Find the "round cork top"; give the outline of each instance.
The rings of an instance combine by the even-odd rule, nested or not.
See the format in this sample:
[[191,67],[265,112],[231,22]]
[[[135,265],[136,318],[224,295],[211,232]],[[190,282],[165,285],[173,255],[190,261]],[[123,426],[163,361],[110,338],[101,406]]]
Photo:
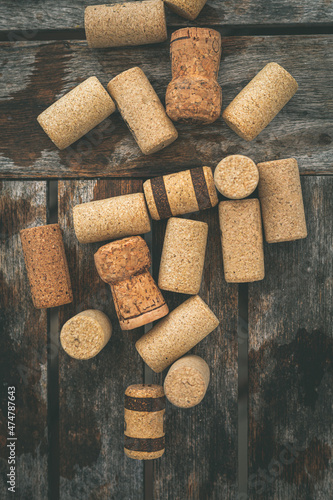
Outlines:
[[[184,363],[178,362],[182,360],[179,360],[172,366],[168,373],[164,383],[164,388],[167,399],[176,406],[182,408],[189,408],[195,406],[200,403],[205,395],[209,381],[209,369],[207,364],[202,359],[195,356],[189,356],[188,360],[183,357]],[[203,366],[198,365],[195,358],[199,359]]]
[[193,27],[189,28],[185,27],[187,28],[182,28],[172,33],[170,43],[172,43],[175,41],[184,39],[188,38],[189,39],[209,39],[211,36],[218,40],[221,40],[221,36],[219,32],[213,29],[207,28]]
[[163,397],[165,394],[162,386],[151,384],[135,384],[128,387],[127,388],[124,395],[136,398],[156,398]]
[[241,155],[232,155],[223,159],[217,166],[214,173],[214,180],[217,190],[224,196],[231,199],[241,199],[247,197],[254,191],[258,184],[259,180],[259,173],[256,164],[248,157]]

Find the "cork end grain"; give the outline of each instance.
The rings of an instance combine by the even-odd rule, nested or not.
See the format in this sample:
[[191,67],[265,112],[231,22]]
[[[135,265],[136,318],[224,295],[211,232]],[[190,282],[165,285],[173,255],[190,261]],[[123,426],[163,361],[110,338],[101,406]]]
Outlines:
[[204,166],[203,169],[204,175],[206,182],[208,192],[211,204],[211,207],[215,207],[218,203],[219,202],[218,197],[216,190],[215,185],[212,169],[210,167]]
[[199,14],[204,6],[208,0],[164,0],[164,2],[170,10],[174,11],[175,13],[184,18],[192,21],[197,18]]
[[214,179],[217,190],[224,196],[231,199],[241,199],[250,195],[257,187],[259,180],[259,173],[256,164],[248,157],[241,155],[232,155],[223,159],[217,166],[214,173]]

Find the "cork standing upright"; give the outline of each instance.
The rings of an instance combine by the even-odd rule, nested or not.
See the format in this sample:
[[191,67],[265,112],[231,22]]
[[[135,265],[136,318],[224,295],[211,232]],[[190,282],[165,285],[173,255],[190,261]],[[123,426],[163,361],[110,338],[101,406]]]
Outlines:
[[230,155],[223,159],[217,166],[214,173],[214,180],[217,190],[224,196],[231,199],[241,199],[247,197],[254,191],[258,184],[259,178],[259,173],[256,164],[248,157],[241,155]]
[[172,10],[179,15],[189,20],[194,20],[198,16],[205,4],[206,4],[207,0],[165,0],[164,3]]

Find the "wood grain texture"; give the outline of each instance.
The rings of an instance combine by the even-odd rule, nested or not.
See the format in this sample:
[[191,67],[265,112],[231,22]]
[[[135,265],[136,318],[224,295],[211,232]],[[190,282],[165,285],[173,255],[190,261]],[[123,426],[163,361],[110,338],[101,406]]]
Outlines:
[[[35,309],[32,301],[19,234],[20,229],[46,224],[46,205],[47,189],[46,182],[20,182],[2,181],[0,185],[0,323],[1,348],[0,353],[1,407],[0,414],[1,444],[0,467],[1,472],[0,497],[4,499],[14,497],[25,499],[31,498],[43,500],[48,496],[48,475],[47,372],[48,367],[47,342],[47,311]],[[16,450],[16,495],[7,491],[9,467],[7,460],[10,452],[6,446],[8,442],[7,417],[8,386],[16,386],[16,418],[15,422]]]
[[299,83],[299,91],[267,128],[251,143],[242,140],[220,119],[210,126],[176,125],[180,136],[175,142],[160,152],[149,156],[143,156],[119,113],[115,113],[86,136],[64,151],[58,151],[36,121],[37,115],[58,98],[89,76],[96,75],[104,85],[117,74],[136,65],[143,69],[163,102],[167,85],[172,77],[168,43],[135,48],[92,51],[82,42],[59,42],[5,43],[0,45],[0,58],[2,65],[0,80],[2,143],[0,151],[0,177],[91,177],[134,176],[141,177],[164,174],[192,167],[206,165],[214,167],[225,156],[237,153],[251,157],[256,162],[293,156],[298,158],[301,173],[332,173],[333,102],[331,98],[332,88],[330,69],[333,64],[333,36],[235,37],[222,39],[222,58],[219,81],[223,91],[223,109],[268,61],[276,61],[289,70]]
[[84,361],[73,360],[61,349],[59,356],[60,414],[59,420],[60,438],[60,498],[64,500],[76,498],[98,499],[113,498],[143,498],[143,463],[126,457],[123,450],[124,391],[128,385],[143,382],[143,363],[135,349],[135,342],[142,333],[142,329],[125,332],[120,329],[111,296],[110,287],[101,281],[94,265],[93,255],[103,243],[91,244],[79,244],[74,233],[72,218],[72,208],[75,204],[133,192],[142,191],[142,182],[138,180],[129,180],[99,181],[59,181],[59,223],[63,230],[65,246],[72,282],[74,303],[61,309],[59,317],[59,329],[71,317],[81,311],[89,308],[103,310],[112,321],[113,332],[110,341],[97,357]]
[[333,178],[302,178],[302,184],[308,231],[307,239],[288,243],[265,245],[266,278],[261,282],[249,286],[249,498],[257,500],[282,500],[307,499],[326,500],[332,496],[333,471],[332,467],[333,443],[332,409],[333,405],[333,336],[332,332],[333,252],[333,205],[332,200]]

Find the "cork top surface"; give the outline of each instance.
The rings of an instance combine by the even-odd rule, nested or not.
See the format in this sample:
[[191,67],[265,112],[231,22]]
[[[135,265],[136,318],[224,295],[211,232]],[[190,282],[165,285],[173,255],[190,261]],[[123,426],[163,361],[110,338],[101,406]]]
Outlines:
[[214,37],[220,41],[221,40],[221,36],[219,32],[210,28],[192,27],[190,28],[182,28],[172,33],[171,38],[171,43],[179,39],[187,38],[196,39],[204,39]]
[[165,0],[165,3],[168,7],[179,15],[185,18],[190,20],[194,20],[199,14],[205,4],[207,0]]
[[157,398],[165,396],[163,386],[151,384],[135,384],[128,387],[125,392],[125,395],[132,397],[139,398]]
[[165,380],[164,387],[167,398],[171,403],[178,407],[187,408],[195,406],[202,400],[206,390],[206,385],[202,376],[198,370],[190,366],[186,366],[177,368],[170,373]]
[[214,180],[217,190],[224,196],[231,199],[241,199],[247,197],[254,191],[258,184],[259,178],[259,172],[255,163],[248,157],[241,155],[232,155],[223,159],[217,166],[214,173]]

